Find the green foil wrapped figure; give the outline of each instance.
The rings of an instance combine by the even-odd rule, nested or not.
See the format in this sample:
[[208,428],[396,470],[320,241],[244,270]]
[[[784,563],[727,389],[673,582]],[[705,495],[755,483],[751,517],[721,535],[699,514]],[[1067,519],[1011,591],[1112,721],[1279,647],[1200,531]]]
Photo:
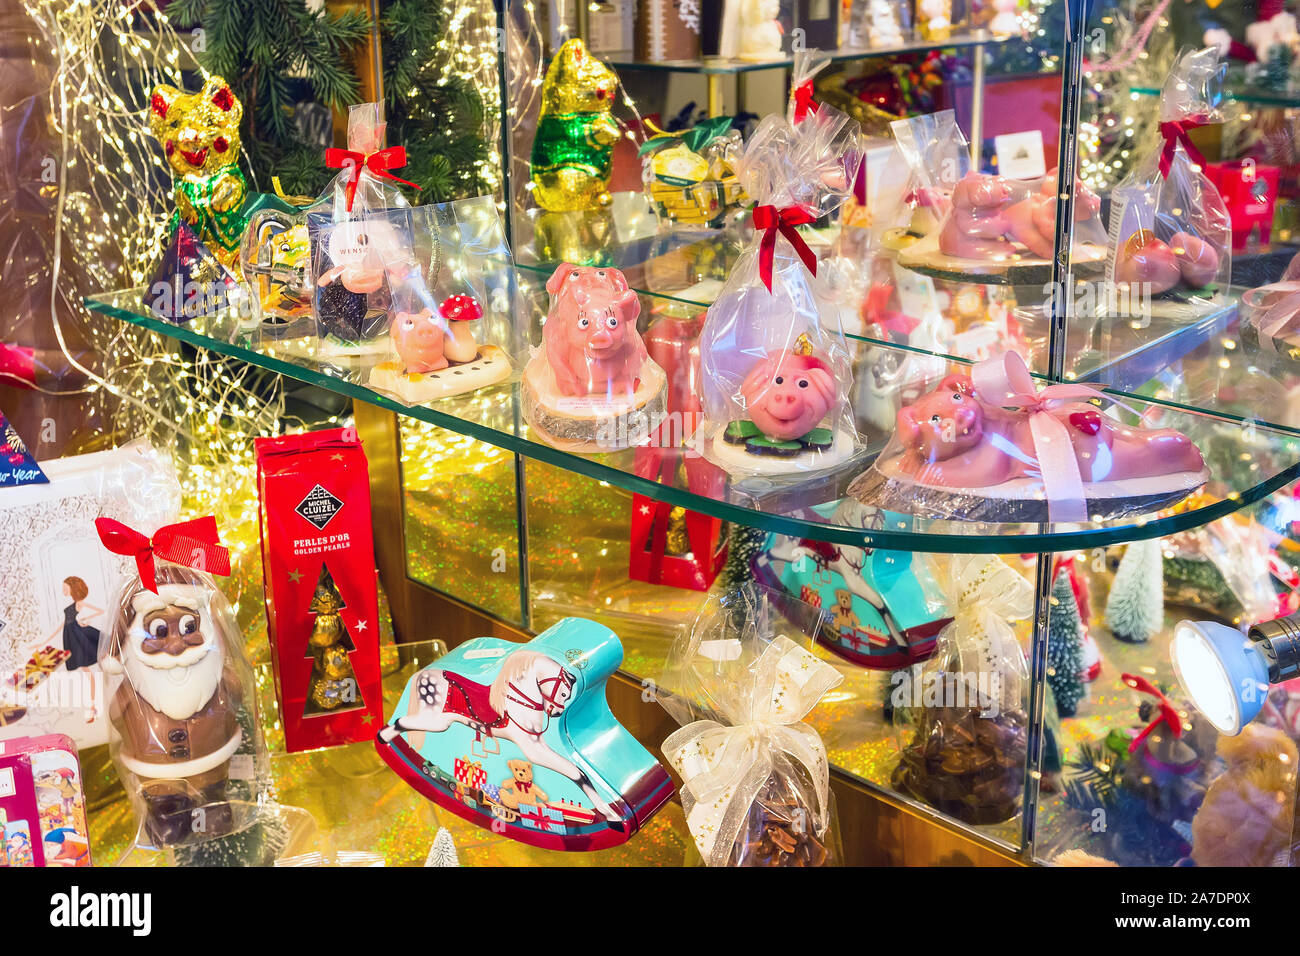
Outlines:
[[177,217],[192,226],[209,249],[227,267],[234,265],[247,219],[244,207],[248,192],[246,181],[237,164],[240,146],[239,129],[243,107],[221,76],[210,76],[199,93],[189,94],[168,85],[160,85],[152,92],[149,117],[150,133],[161,143],[174,176]]
[[542,90],[542,104],[531,156],[531,174],[534,198],[540,208],[554,212],[582,211],[608,205],[612,201],[608,190],[614,146],[622,132],[611,114],[619,80],[612,70],[590,54],[582,40],[575,38],[565,42],[549,66]]

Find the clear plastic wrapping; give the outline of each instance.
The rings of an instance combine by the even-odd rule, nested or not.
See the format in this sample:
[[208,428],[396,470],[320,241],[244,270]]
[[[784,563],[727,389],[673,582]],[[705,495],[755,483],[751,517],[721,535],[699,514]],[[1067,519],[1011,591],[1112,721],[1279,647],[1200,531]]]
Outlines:
[[1287,355],[1292,358],[1300,357],[1300,268],[1300,253],[1288,265],[1280,280],[1245,292],[1240,300],[1243,324],[1252,329],[1261,348]]
[[816,258],[796,229],[838,208],[849,196],[858,161],[858,126],[844,115],[824,105],[796,123],[776,115],[765,117],[747,144],[738,164],[739,180],[756,203],[754,236],[735,264],[710,311],[700,343],[706,421],[695,437],[701,454],[735,474],[770,474],[822,469],[845,461],[857,450],[858,440],[849,401],[852,383],[851,357],[837,318],[833,292],[816,273]]
[[1113,191],[1111,204],[1109,279],[1116,283],[1144,283],[1152,295],[1184,299],[1209,296],[1225,289],[1231,275],[1231,220],[1219,192],[1204,171],[1204,161],[1188,133],[1196,127],[1223,119],[1217,108],[1224,68],[1214,47],[1182,53],[1175,62],[1161,94],[1159,143]]
[[1210,476],[1200,451],[1188,437],[1173,429],[1126,424],[1116,405],[1106,408],[1091,403],[1093,399],[1111,400],[1103,393],[1082,384],[1050,384],[1040,388],[1017,353],[1004,353],[967,368],[953,365],[936,388],[899,410],[893,437],[869,469],[850,485],[847,493],[866,504],[925,517],[997,522],[1039,521],[1078,522],[1149,513],[1178,502],[1204,484]]
[[953,190],[970,169],[969,146],[958,124],[953,110],[943,110],[895,121],[889,126],[910,175],[910,184],[904,195],[913,206],[908,232],[912,237],[922,237],[936,233],[948,210]]
[[229,604],[209,574],[185,566],[159,561],[154,568],[156,591],[146,588],[138,573],[128,577],[113,607],[113,625],[102,636],[98,659],[105,672],[120,679],[110,699],[109,718],[113,731],[109,748],[142,829],[138,842],[158,847],[183,846],[227,836],[253,825],[257,803],[269,793],[269,768],[261,731],[252,672],[241,650],[243,644]]
[[510,251],[493,198],[485,196],[404,210],[412,240],[410,256],[394,274],[388,334],[388,358],[370,370],[370,386],[390,393],[410,404],[429,402],[508,380],[523,348],[515,317],[523,312],[518,306]]
[[[682,776],[681,796],[687,824],[706,864],[713,866],[822,866],[837,863],[839,855],[825,748],[817,732],[802,721],[825,694],[843,680],[836,670],[810,653],[808,637],[821,623],[816,609],[784,597],[771,598],[765,588],[753,586],[711,595],[690,629],[673,643],[658,691],[660,703],[682,727],[663,742],[664,759]],[[797,619],[799,623],[792,631],[785,622]]]
[[893,786],[968,824],[993,824],[1012,818],[1021,807],[1029,730],[1025,696],[1029,686],[1028,666],[1013,625],[1033,619],[1034,591],[1028,580],[998,557],[985,555],[931,556],[934,578],[943,590],[953,618],[938,635],[935,652],[928,662],[896,673],[892,693],[895,723],[905,731],[899,763],[892,776]]
[[691,129],[672,133],[664,133],[648,138],[641,148],[643,182],[648,196],[662,224],[681,224],[717,228],[727,224],[730,214],[738,211],[745,198],[735,173],[735,160],[742,147],[741,131],[732,128],[733,117],[714,117],[701,122]]

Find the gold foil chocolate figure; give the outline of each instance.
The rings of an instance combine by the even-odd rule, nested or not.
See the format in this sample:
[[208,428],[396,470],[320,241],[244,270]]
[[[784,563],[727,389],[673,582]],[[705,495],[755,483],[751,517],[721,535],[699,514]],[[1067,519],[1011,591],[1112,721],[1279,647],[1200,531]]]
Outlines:
[[305,712],[310,715],[362,706],[354,671],[347,655],[356,649],[347,631],[339,612],[345,605],[327,569],[323,566],[310,607],[311,612],[316,615],[308,642],[308,655],[314,659]]

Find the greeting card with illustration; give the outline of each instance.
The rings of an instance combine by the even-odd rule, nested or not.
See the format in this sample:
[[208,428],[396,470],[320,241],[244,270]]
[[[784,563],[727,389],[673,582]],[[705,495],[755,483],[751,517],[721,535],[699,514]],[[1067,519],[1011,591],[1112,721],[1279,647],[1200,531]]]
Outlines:
[[147,444],[138,443],[118,449],[42,463],[50,482],[0,491],[0,738],[64,733],[81,747],[107,743],[105,678],[97,663],[100,637],[109,625],[108,609],[123,574],[131,570],[131,561],[99,547],[93,520],[104,515],[150,530],[175,519],[179,506],[179,490],[169,463]]

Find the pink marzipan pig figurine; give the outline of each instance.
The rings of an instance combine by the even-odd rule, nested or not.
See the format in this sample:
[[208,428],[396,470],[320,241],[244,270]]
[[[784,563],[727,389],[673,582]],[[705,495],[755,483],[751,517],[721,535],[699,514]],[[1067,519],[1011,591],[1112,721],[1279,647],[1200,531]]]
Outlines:
[[552,297],[552,305],[543,329],[543,343],[546,357],[561,395],[573,397],[595,395],[631,397],[639,386],[641,369],[649,354],[636,327],[640,306],[636,293],[629,289],[625,278],[619,270],[576,266],[566,263],[559,266],[545,286]]
[[[1013,185],[1002,177],[971,172],[956,184],[952,197],[952,210],[940,234],[939,249],[947,255],[973,259],[1006,259],[1026,248],[1031,255],[1041,258],[1053,256],[1057,192],[1055,175],[1045,178],[1036,192],[1012,203]],[[1074,197],[1073,216],[1078,223],[1099,214],[1100,199],[1084,185],[1077,184]]]
[[[981,488],[1024,477],[1039,477],[1028,413],[989,406],[979,400],[969,376],[952,373],[937,388],[898,412],[897,435],[905,450],[899,469],[926,484],[958,488]],[[1202,471],[1205,464],[1199,451],[1187,437],[1172,429],[1147,429],[1124,426],[1101,414],[1094,405],[1069,401],[1047,412],[1066,425],[1084,483]],[[1021,455],[1014,456],[997,447],[991,439],[997,434],[1014,445]]]
[[835,404],[837,396],[836,382],[826,361],[814,355],[775,351],[755,365],[742,382],[741,391],[750,419],[767,438],[782,441],[792,441],[805,435],[817,426]]
[[472,361],[477,357],[478,349],[470,324],[482,317],[482,309],[471,295],[452,295],[442,303],[437,318],[428,307],[417,313],[399,312],[391,325],[390,334],[394,349],[402,361],[405,372],[409,374],[423,374],[447,368],[452,361],[461,364]]

